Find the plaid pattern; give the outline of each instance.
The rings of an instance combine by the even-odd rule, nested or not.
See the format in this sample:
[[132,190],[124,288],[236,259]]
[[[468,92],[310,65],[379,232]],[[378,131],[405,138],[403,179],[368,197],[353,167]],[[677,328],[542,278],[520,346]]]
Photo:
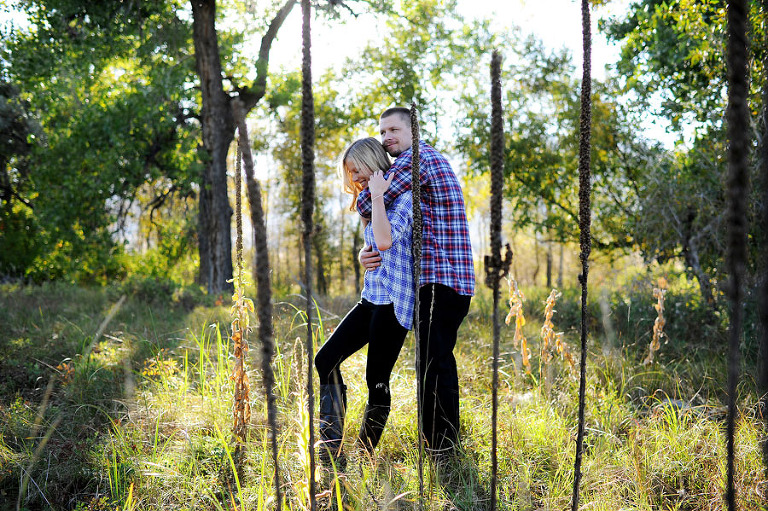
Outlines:
[[391,225],[392,246],[388,250],[380,251],[376,246],[371,222],[364,229],[364,238],[366,245],[371,245],[373,249],[379,251],[382,258],[382,265],[373,270],[365,272],[362,297],[373,304],[382,305],[392,303],[397,320],[406,329],[412,329],[415,295],[413,283],[412,230],[412,195],[409,191],[400,195],[387,207],[386,212]]
[[[420,286],[431,283],[439,283],[456,290],[458,294],[473,296],[475,286],[475,278],[471,245],[463,196],[458,180],[449,163],[438,151],[422,141],[420,147],[421,206],[423,220],[423,236]],[[386,208],[397,197],[411,188],[411,171],[412,149],[408,149],[397,158],[389,172],[395,172],[395,178],[384,195]],[[371,212],[370,193],[366,187],[358,196],[357,205],[358,212],[365,218],[370,218]]]

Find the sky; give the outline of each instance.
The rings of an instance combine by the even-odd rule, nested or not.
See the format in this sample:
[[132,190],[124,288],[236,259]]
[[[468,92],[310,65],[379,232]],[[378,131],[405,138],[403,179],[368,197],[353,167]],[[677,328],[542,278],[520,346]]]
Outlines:
[[[494,20],[493,28],[500,31],[513,26],[521,27],[524,35],[533,34],[551,49],[568,48],[571,52],[576,69],[580,74],[582,58],[581,0],[457,0],[459,13],[466,18],[490,18]],[[369,42],[378,37],[384,37],[371,15],[361,15],[357,20],[340,25],[338,21],[329,22],[313,21],[312,30],[312,45],[313,75],[318,76],[330,66],[341,64],[346,57],[353,57]],[[609,15],[619,15],[626,10],[632,0],[612,0],[608,7],[592,8],[592,76],[598,80],[605,77],[605,65],[616,61],[619,51],[618,47],[608,43],[603,35],[597,32],[597,18]],[[294,69],[301,61],[301,9],[297,4],[281,29],[272,50],[271,61],[278,67]],[[5,10],[9,7],[3,2],[4,7],[1,11],[5,22],[23,23],[23,17]],[[253,40],[251,50],[256,54],[261,40]]]
[[[458,0],[458,12],[466,19],[475,18],[488,18],[494,20],[492,28],[500,32],[514,26],[521,27],[524,37],[532,33],[550,49],[558,50],[564,47],[571,51],[575,72],[581,77],[582,59],[582,31],[581,0]],[[329,67],[341,65],[346,57],[355,57],[364,46],[379,37],[384,37],[371,16],[361,15],[357,20],[340,25],[339,21],[324,23],[318,20],[312,20],[312,73],[315,78]],[[619,55],[619,47],[611,44],[597,30],[597,21],[601,16],[622,15],[632,0],[612,0],[610,6],[591,11],[592,40],[592,77],[599,80],[606,78],[605,65],[615,62]],[[281,67],[293,70],[301,63],[301,10],[297,6],[285,22],[273,47],[270,59],[270,68],[276,71]],[[480,215],[475,215],[470,224],[473,249],[477,255],[482,253],[487,234]],[[454,167],[458,169],[454,155],[446,154]],[[376,120],[372,118],[371,123],[374,133],[376,129]]]
[[[493,28],[500,31],[513,26],[521,27],[524,35],[533,34],[551,49],[568,48],[571,52],[576,68],[580,74],[582,62],[581,0],[458,0],[458,13],[467,18],[489,18],[494,20]],[[348,56],[354,56],[367,43],[377,37],[385,37],[379,31],[371,16],[362,15],[356,21],[340,26],[338,21],[328,24],[313,20],[312,31],[312,45],[313,75],[319,75],[321,71],[335,64],[339,64]],[[604,65],[617,60],[619,47],[608,43],[602,35],[597,32],[597,20],[600,16],[621,14],[630,5],[630,0],[613,0],[609,6],[592,10],[592,76],[598,80],[605,76]],[[286,62],[285,67],[295,67],[296,62],[301,60],[301,11],[297,6],[286,21],[273,48],[273,63]]]
[[[550,50],[569,49],[575,71],[581,79],[583,57],[581,0],[457,0],[457,10],[465,19],[476,18],[488,18],[493,20],[492,28],[500,32],[511,27],[521,27],[523,37],[533,33]],[[312,77],[318,77],[329,67],[340,66],[347,57],[355,57],[365,45],[377,38],[385,37],[371,15],[360,15],[356,20],[343,23],[339,21],[324,22],[316,19],[312,21]],[[604,35],[598,32],[597,25],[599,19],[624,16],[633,0],[611,0],[607,6],[593,7],[591,11],[592,53],[591,76],[598,81],[606,78],[606,65],[615,63],[619,59],[620,47],[608,41]],[[297,5],[285,22],[273,46],[270,61],[271,70],[295,70],[301,63],[301,8]],[[647,137],[661,142],[671,149],[675,144],[677,137],[666,132],[664,120],[647,117],[642,126]],[[251,51],[257,52],[260,40],[253,40]]]

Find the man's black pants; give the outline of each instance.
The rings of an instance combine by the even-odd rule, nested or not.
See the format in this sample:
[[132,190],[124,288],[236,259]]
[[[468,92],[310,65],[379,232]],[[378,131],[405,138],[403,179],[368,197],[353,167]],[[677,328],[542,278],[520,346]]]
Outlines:
[[422,410],[420,428],[429,448],[437,450],[453,447],[458,441],[459,423],[459,396],[457,366],[453,352],[457,339],[457,332],[469,309],[471,297],[459,294],[451,288],[440,284],[426,284],[419,289],[420,311],[419,317],[420,355],[420,378],[423,383]]

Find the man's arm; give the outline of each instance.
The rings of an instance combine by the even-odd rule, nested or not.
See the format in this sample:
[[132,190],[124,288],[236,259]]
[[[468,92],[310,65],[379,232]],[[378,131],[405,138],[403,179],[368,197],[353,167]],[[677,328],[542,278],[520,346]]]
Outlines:
[[[389,207],[395,198],[404,192],[411,189],[411,157],[409,156],[396,160],[387,174],[387,179],[391,173],[395,173],[391,184],[384,194],[384,199],[385,207]],[[370,190],[365,189],[358,195],[357,204],[357,209],[360,215],[365,219],[370,219],[372,211]],[[420,178],[423,186],[425,184],[426,174],[423,170],[420,174]]]
[[359,251],[358,256],[358,260],[365,269],[367,271],[373,270],[381,265],[381,257],[378,251],[373,251],[371,245],[366,245]]

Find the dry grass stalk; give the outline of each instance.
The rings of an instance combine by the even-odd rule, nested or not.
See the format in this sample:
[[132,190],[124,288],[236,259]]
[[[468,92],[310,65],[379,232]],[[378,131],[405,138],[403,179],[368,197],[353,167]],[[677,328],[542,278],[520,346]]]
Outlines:
[[556,299],[562,294],[555,289],[552,289],[545,303],[545,319],[540,332],[542,357],[543,356],[543,361],[548,362],[553,358],[550,350],[550,346],[554,346],[558,335],[562,336],[562,333],[555,333],[552,319],[555,309]]
[[541,342],[541,363],[546,364],[552,360],[555,354],[559,354],[562,359],[567,363],[571,373],[575,372],[576,366],[575,360],[569,349],[568,345],[564,341],[564,332],[555,332],[552,320],[555,311],[556,300],[563,294],[553,288],[545,303],[545,319],[540,332]]
[[508,278],[510,311],[505,319],[505,324],[509,325],[512,319],[515,318],[515,331],[513,339],[514,346],[520,349],[522,360],[522,365],[525,369],[529,373],[531,368],[530,359],[531,355],[527,340],[523,334],[522,329],[526,321],[524,316],[523,307],[525,299],[514,278]]
[[249,329],[248,324],[247,311],[253,311],[253,304],[251,300],[243,297],[241,292],[236,291],[232,298],[234,303],[232,310],[236,316],[232,323],[232,331],[231,338],[233,342],[233,350],[235,358],[232,379],[235,383],[234,400],[234,415],[233,432],[237,443],[245,443],[247,438],[247,426],[250,420],[251,413],[250,404],[250,385],[244,361],[248,350],[248,344],[246,336]]
[[568,345],[564,342],[563,338],[564,334],[561,332],[556,335],[555,342],[555,347],[557,351],[560,355],[567,363],[572,372],[576,372],[576,362],[573,356],[570,352]]
[[666,321],[664,317],[664,303],[666,291],[666,282],[663,278],[659,280],[659,287],[654,287],[653,291],[653,295],[658,301],[653,305],[657,312],[657,317],[654,322],[652,339],[649,348],[648,356],[644,359],[643,364],[646,365],[651,364],[654,360],[654,355],[660,348],[660,341],[665,335],[663,330]]
[[241,202],[241,158],[240,145],[237,144],[236,179],[236,222],[237,226],[236,259],[237,266],[234,281],[235,291],[232,298],[233,302],[230,315],[233,319],[231,326],[231,338],[233,343],[234,361],[233,373],[231,377],[234,382],[233,422],[233,433],[235,444],[235,460],[238,465],[238,470],[242,470],[241,463],[247,442],[248,425],[251,417],[250,396],[250,385],[245,365],[245,360],[248,349],[247,335],[250,331],[249,314],[255,312],[253,301],[244,296],[245,280],[243,266],[243,245]]

